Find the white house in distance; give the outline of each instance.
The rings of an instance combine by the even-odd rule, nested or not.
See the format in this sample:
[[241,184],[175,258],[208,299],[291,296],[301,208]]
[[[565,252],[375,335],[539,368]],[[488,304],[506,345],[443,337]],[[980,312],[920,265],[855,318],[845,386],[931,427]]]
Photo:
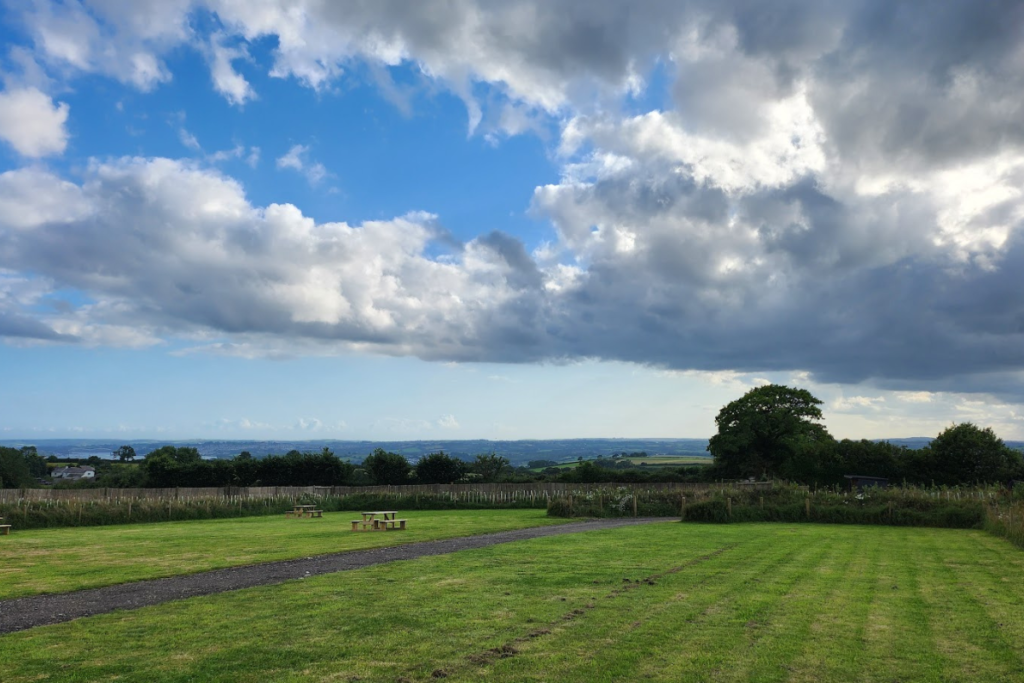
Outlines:
[[84,479],[90,479],[95,477],[95,471],[93,467],[89,466],[83,466],[79,467],[73,466],[67,466],[54,469],[51,474],[51,478],[56,479],[62,479],[74,481]]

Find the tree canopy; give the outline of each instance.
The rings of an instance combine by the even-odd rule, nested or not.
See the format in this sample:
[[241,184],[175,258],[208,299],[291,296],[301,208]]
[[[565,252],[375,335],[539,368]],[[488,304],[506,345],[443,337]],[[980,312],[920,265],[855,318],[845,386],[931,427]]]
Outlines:
[[806,390],[779,385],[770,384],[749,390],[745,395],[723,407],[715,418],[719,432],[709,440],[708,450],[714,456],[716,474],[726,478],[774,476],[782,475],[786,469],[806,469],[807,463],[802,460],[831,444],[833,440],[824,427],[816,422],[823,417],[819,407],[822,402]]
[[121,445],[114,453],[118,458],[122,462],[135,460],[136,455],[136,450],[130,445]]
[[1004,481],[1021,475],[1021,454],[1005,445],[990,427],[981,428],[969,422],[949,426],[937,436],[921,454],[921,460],[927,471],[923,473],[937,484],[952,485]]
[[511,464],[508,459],[493,452],[486,454],[478,454],[470,465],[470,470],[479,475],[482,481],[487,482],[497,482],[512,472]]
[[417,479],[420,483],[429,484],[450,484],[462,478],[467,469],[466,464],[459,460],[451,457],[442,451],[432,453],[420,459],[417,463],[415,469]]
[[0,487],[15,488],[31,484],[31,474],[24,453],[13,448],[0,447]]
[[376,448],[374,452],[363,461],[363,467],[369,474],[374,484],[379,485],[400,485],[409,483],[409,475],[411,471],[411,465],[405,457],[396,453],[388,452],[381,448]]

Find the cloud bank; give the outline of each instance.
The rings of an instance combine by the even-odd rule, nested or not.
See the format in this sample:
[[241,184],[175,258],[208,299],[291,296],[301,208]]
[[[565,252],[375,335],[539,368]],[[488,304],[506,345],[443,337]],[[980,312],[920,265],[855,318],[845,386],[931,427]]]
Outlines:
[[[491,231],[454,245],[431,215],[419,213],[358,225],[314,222],[293,205],[253,206],[238,183],[208,167],[155,157],[96,161],[74,182],[35,167],[6,172],[0,182],[0,267],[13,278],[0,302],[0,335],[142,345],[167,338],[268,353],[320,353],[353,349],[441,360],[518,362],[599,358],[694,370],[808,370],[820,381],[874,381],[897,389],[923,382],[1008,391],[1024,365],[1024,7],[1015,2],[952,1],[933,12],[911,2],[594,2],[285,2],[96,0],[88,3],[36,3],[22,14],[39,61],[54,71],[104,74],[147,91],[172,78],[165,56],[178,45],[193,44],[208,56],[214,88],[238,107],[259,94],[235,67],[249,58],[245,44],[270,36],[277,40],[270,74],[323,90],[361,63],[385,70],[403,64],[464,99],[471,131],[496,107],[507,113],[505,134],[530,134],[529,117],[544,117],[561,131],[553,155],[562,170],[559,182],[535,188],[530,211],[554,227],[557,239],[532,253],[514,236]],[[50,133],[17,147],[27,157],[63,151],[65,108],[39,93]],[[66,307],[38,285],[87,291],[93,301]],[[217,18],[216,34],[198,37],[188,19],[200,11]],[[299,145],[277,162],[280,167],[313,173]],[[35,290],[13,282],[31,271]]]

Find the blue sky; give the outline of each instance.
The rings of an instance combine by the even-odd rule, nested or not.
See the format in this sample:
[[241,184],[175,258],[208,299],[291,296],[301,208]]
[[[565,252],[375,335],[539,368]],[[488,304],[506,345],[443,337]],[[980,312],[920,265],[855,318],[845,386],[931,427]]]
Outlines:
[[823,400],[827,427],[839,438],[933,435],[953,422],[972,421],[1022,439],[1024,167],[1022,9],[1015,3],[950,2],[944,14],[892,2],[569,2],[362,2],[192,0],[0,0],[0,431],[3,438],[442,438],[710,437],[718,409],[760,382],[805,386]]

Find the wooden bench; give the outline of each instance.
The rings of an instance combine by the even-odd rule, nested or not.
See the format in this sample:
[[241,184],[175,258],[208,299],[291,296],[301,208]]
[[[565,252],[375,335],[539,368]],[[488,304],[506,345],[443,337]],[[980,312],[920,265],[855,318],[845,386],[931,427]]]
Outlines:
[[310,518],[316,517],[321,519],[322,517],[323,510],[319,510],[313,509],[315,510],[308,510],[307,513]]
[[378,526],[378,520],[354,520],[351,522],[353,531],[365,531],[382,530],[382,528]]
[[11,525],[7,524],[0,524],[0,535],[10,535]]
[[386,519],[386,520],[378,520],[379,528],[385,530],[406,530],[406,519]]
[[286,519],[287,518],[293,517],[296,515],[296,511],[292,510],[290,510],[285,512]]

